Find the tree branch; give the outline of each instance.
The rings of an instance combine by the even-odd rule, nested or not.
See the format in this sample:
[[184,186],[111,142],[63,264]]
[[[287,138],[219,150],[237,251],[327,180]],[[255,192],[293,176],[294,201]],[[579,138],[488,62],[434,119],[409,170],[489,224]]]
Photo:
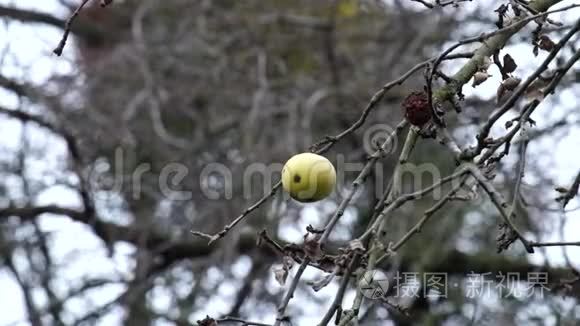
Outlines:
[[[32,10],[3,6],[0,5],[0,17],[3,17],[19,21],[25,23],[39,23],[48,25],[59,28],[64,29],[67,21],[52,15]],[[101,26],[87,22],[86,20],[78,20],[71,29],[71,32],[76,35],[88,39],[101,39],[105,38],[107,34]]]

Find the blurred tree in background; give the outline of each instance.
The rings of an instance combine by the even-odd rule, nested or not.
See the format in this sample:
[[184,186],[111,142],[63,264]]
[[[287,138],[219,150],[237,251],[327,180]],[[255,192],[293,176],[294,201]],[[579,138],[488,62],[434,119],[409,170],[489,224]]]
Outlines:
[[[577,93],[578,66],[578,9],[567,8],[573,22],[561,22],[542,14],[560,1],[515,1],[474,3],[465,1],[242,1],[120,0],[101,8],[98,1],[89,1],[70,25],[74,37],[64,46],[64,53],[75,51],[73,71],[53,76],[43,84],[0,74],[0,86],[19,97],[18,108],[0,107],[0,113],[58,138],[52,142],[65,144],[67,155],[53,170],[39,174],[34,166],[51,148],[34,148],[25,134],[17,151],[1,154],[0,217],[1,265],[21,287],[30,325],[93,325],[113,313],[122,314],[125,325],[171,325],[274,324],[309,325],[324,322],[361,325],[574,324],[578,317],[578,274],[571,265],[561,267],[529,262],[529,257],[545,255],[543,239],[563,228],[564,204],[576,195],[580,176],[572,175],[563,186],[543,172],[546,147],[534,144],[554,140],[578,126],[577,104],[565,105],[542,90]],[[112,269],[109,277],[80,279],[64,288],[58,280],[68,267],[53,261],[53,237],[38,221],[61,215],[89,227],[109,253],[112,262],[121,242],[134,248],[125,274]],[[308,150],[321,151],[336,165],[340,181],[333,195],[320,203],[302,205],[286,197],[276,186],[283,163],[294,154]],[[443,123],[435,119],[422,129],[405,123],[401,103],[415,90],[433,95],[434,111],[446,112]],[[544,296],[497,295],[497,275],[520,273],[520,288],[532,272],[548,274]],[[357,281],[366,271],[381,270],[391,281],[384,300],[351,301],[362,293]],[[419,195],[393,210],[387,209],[402,195],[416,192],[454,173],[464,162],[476,162],[479,169],[456,177],[460,185],[442,185],[439,197]],[[0,15],[8,22],[41,23],[63,28],[67,19],[38,11],[0,5]],[[81,202],[79,206],[41,205],[34,198],[53,187],[73,188]],[[122,293],[109,302],[87,305],[79,312],[70,305],[109,284],[122,284]],[[425,272],[446,273],[448,296],[426,297]],[[418,273],[418,296],[395,295],[394,279],[409,272]],[[469,294],[472,273],[489,273],[495,295],[474,297]],[[470,90],[472,76],[498,94],[490,99]],[[542,106],[529,118],[540,101],[550,101],[558,116],[541,115]],[[502,117],[488,139],[482,129],[497,112]],[[479,35],[446,57],[439,54],[460,40]],[[517,55],[503,48],[505,43],[522,45],[526,54]],[[504,104],[520,81],[524,85],[508,108]],[[192,235],[191,230],[221,236],[209,244],[206,236]],[[548,52],[555,57],[549,69],[540,69]],[[230,230],[223,227],[241,214],[242,221]],[[60,1],[73,12],[79,3]],[[375,153],[392,132],[395,137]],[[421,233],[408,233],[419,225]],[[429,174],[435,167],[440,176]]]

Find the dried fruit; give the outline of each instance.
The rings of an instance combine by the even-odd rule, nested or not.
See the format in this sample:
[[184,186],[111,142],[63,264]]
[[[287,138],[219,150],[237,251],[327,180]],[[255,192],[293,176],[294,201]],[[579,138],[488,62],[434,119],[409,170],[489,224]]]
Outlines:
[[275,280],[282,286],[284,285],[287,279],[289,272],[292,267],[292,261],[290,257],[286,256],[283,257],[282,266],[274,267],[273,269]]
[[538,46],[541,49],[549,52],[550,51],[554,48],[555,44],[547,35],[542,35],[539,37]]
[[287,270],[283,268],[273,268],[275,279],[277,281],[280,286],[282,286],[285,284],[288,274],[288,270]]
[[415,91],[408,95],[403,101],[402,105],[404,112],[405,118],[412,124],[416,126],[421,126],[425,124],[431,120],[432,116],[432,111],[430,106],[428,97],[426,93],[421,91]]
[[334,279],[335,275],[334,273],[330,273],[318,280],[308,282],[309,285],[312,286],[313,290],[317,292],[321,290],[321,289],[325,287]]

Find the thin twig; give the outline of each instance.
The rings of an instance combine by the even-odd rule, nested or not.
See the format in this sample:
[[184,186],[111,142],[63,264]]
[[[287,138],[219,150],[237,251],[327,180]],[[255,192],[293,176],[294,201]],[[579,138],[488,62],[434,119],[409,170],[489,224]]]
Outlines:
[[208,245],[210,245],[217,240],[224,237],[229,231],[231,229],[234,227],[253,211],[260,207],[265,202],[276,194],[277,190],[282,186],[282,182],[280,181],[274,185],[269,194],[263,197],[251,206],[249,207],[231,222],[224,227],[221,231],[213,235],[210,235],[202,232],[196,231],[191,231],[192,234],[203,237],[209,239]]
[[353,271],[358,263],[360,256],[359,254],[355,253],[347,269],[344,274],[338,290],[331,305],[322,319],[318,326],[323,326],[327,325],[331,318],[341,305],[342,301],[350,280],[350,276]]
[[280,306],[278,307],[276,319],[274,326],[278,326],[289,317],[285,316],[285,311],[296,289],[300,279],[302,275],[309,263],[310,259],[309,257],[305,257],[304,260],[300,266],[293,279],[288,290],[285,295]]
[[67,40],[71,31],[72,24],[83,8],[90,0],[83,0],[81,3],[72,14],[66,22],[64,32],[62,37],[59,43],[55,49],[53,51],[57,56],[61,56],[65,45],[66,45]]
[[[412,150],[413,149],[418,138],[418,132],[413,128],[411,128],[408,133],[394,170],[392,178],[392,185],[386,200],[391,200],[399,195],[401,191],[401,165],[407,161]],[[377,262],[379,251],[378,249],[383,247],[380,237],[383,237],[383,232],[386,226],[386,215],[383,217],[377,217],[371,226],[367,228],[372,230],[375,223],[379,222],[376,232],[371,240],[370,254],[366,268],[366,272],[373,270]],[[363,300],[363,295],[362,290],[359,286],[357,289],[356,295],[350,310],[346,311],[344,315],[340,321],[339,326],[344,326],[348,325],[350,321],[358,316]]]
[[262,322],[249,321],[236,317],[227,316],[227,317],[222,318],[214,320],[218,323],[218,325],[223,322],[233,322],[240,323],[244,326],[271,326],[271,324],[261,323]]
[[580,246],[580,241],[576,242],[530,242],[529,245],[535,247],[540,247],[559,246]]
[[577,195],[580,187],[580,170],[571,186],[565,194],[558,199],[562,201],[562,207],[565,208],[570,201]]
[[422,197],[445,184],[450,182],[466,174],[468,170],[462,167],[460,170],[446,177],[441,179],[430,186],[412,193],[404,195],[398,197],[389,205],[385,207],[379,216],[374,222],[361,236],[356,239],[362,241],[372,234],[373,230],[375,230],[384,216],[401,206],[408,201],[415,200]]
[[406,121],[402,121],[397,126],[393,132],[387,138],[376,152],[372,154],[364,167],[352,184],[352,187],[348,195],[344,198],[333,216],[325,227],[324,232],[319,240],[319,244],[323,244],[329,236],[338,221],[341,217],[360,186],[362,185],[372,170],[372,169],[380,157],[386,146],[391,143],[393,138],[397,136],[400,131],[407,125]]
[[[511,219],[514,214],[518,202],[520,197],[520,193],[521,185],[522,184],[525,171],[526,161],[526,155],[528,143],[529,142],[528,137],[527,130],[522,128],[522,138],[523,140],[520,146],[521,147],[520,152],[520,160],[517,168],[515,186],[514,185],[513,197],[509,215]],[[521,120],[520,120],[520,125],[526,122]]]
[[[390,247],[390,251],[395,252],[401,247],[414,235],[420,233],[423,226],[433,215],[447,203],[452,200],[456,193],[460,190],[467,178],[464,176],[461,182],[445,195],[444,197],[423,213],[423,217],[416,223],[414,227],[409,230],[399,241]],[[379,258],[379,263],[381,260]]]
[[534,251],[522,233],[515,225],[510,217],[509,213],[507,210],[509,206],[503,198],[503,197],[483,175],[477,167],[473,165],[469,165],[468,171],[469,170],[471,175],[475,178],[485,191],[488,195],[500,213],[505,222],[513,231],[525,248],[528,253],[533,253]]

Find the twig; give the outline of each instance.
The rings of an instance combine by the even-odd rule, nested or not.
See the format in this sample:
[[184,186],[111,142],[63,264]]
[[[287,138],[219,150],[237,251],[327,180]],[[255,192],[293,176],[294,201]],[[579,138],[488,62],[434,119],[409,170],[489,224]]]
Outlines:
[[534,251],[532,247],[512,221],[509,214],[508,210],[508,205],[503,198],[503,197],[483,175],[476,166],[472,165],[468,165],[468,169],[471,175],[475,178],[485,191],[488,195],[500,213],[505,222],[511,229],[522,243],[528,253],[533,253]]
[[326,326],[334,314],[339,309],[350,280],[350,276],[353,271],[358,263],[360,256],[359,254],[355,253],[347,269],[344,274],[338,290],[331,305],[322,319],[318,326]]
[[243,324],[240,326],[271,326],[271,324],[262,323],[260,322],[248,321],[240,318],[228,316],[226,316],[226,317],[214,320],[218,323],[218,325],[223,322],[234,322]]
[[[525,171],[526,161],[526,155],[528,143],[529,142],[528,137],[527,130],[522,128],[522,138],[523,140],[521,144],[520,156],[520,160],[517,169],[516,180],[513,193],[513,197],[509,216],[512,217],[516,209],[516,207],[520,197],[520,190],[524,175]],[[520,120],[520,124],[526,123],[520,119]]]
[[434,7],[435,6],[423,0],[411,0],[411,1],[420,3],[421,4],[430,9],[433,9]]
[[373,230],[378,227],[381,220],[389,213],[401,206],[408,201],[414,200],[422,197],[445,184],[450,182],[461,176],[465,175],[468,171],[468,169],[462,168],[459,171],[446,177],[441,179],[430,186],[412,193],[404,195],[398,197],[389,205],[385,207],[379,216],[374,222],[357,240],[362,241],[372,234]]
[[249,207],[231,222],[224,227],[221,231],[213,235],[210,235],[202,232],[196,231],[191,231],[192,234],[203,237],[209,239],[208,245],[210,245],[217,240],[224,237],[227,233],[249,214],[258,208],[270,198],[274,196],[279,188],[281,187],[282,182],[280,181],[274,185],[269,194],[263,197],[251,206]]
[[562,201],[562,208],[565,208],[570,201],[577,195],[580,187],[580,170],[571,186],[565,194],[559,198],[557,199],[561,201]]
[[373,153],[360,173],[354,181],[351,189],[348,195],[344,198],[333,216],[325,227],[324,232],[319,240],[319,244],[323,244],[329,236],[338,221],[344,213],[344,211],[354,196],[361,184],[363,184],[370,173],[375,164],[381,156],[382,152],[387,145],[391,142],[406,125],[406,121],[402,121],[397,126],[393,132],[389,136],[375,153]]
[[[573,264],[571,259],[570,258],[567,248],[563,246],[560,248],[564,257],[566,264],[572,271],[574,275],[580,278],[580,272]],[[564,241],[565,237],[566,217],[566,213],[565,215],[564,209],[560,212],[559,225],[559,236],[562,241]]]
[[[488,156],[498,148],[505,141],[505,148],[503,152],[493,158],[494,164],[508,154],[509,149],[511,145],[511,140],[517,131],[521,128],[521,137],[523,140],[520,146],[519,162],[517,165],[515,175],[515,184],[512,196],[512,202],[507,213],[508,219],[513,220],[516,216],[516,212],[521,196],[520,190],[524,175],[526,160],[526,153],[528,142],[528,137],[527,128],[524,127],[528,118],[532,111],[527,105],[524,109],[524,113],[520,116],[517,129],[513,130],[507,137],[503,137],[502,141],[498,144],[494,145],[493,149],[485,153],[488,155]],[[496,238],[498,253],[506,249],[518,238],[512,228],[506,229],[507,224],[502,222],[499,226],[499,232]]]
[[[397,163],[393,172],[392,182],[393,182],[388,195],[387,200],[391,200],[399,194],[401,190],[401,184],[400,180],[401,176],[401,165],[408,160],[408,158],[418,138],[418,132],[413,128],[411,128],[408,133]],[[379,248],[384,247],[378,238],[383,236],[382,234],[386,226],[387,214],[382,217],[377,216],[377,217],[367,229],[373,229],[373,225],[378,222],[379,223],[376,234],[371,240],[370,254],[366,268],[366,272],[373,270],[378,260]],[[363,299],[362,289],[359,287],[357,290],[356,295],[350,310],[346,311],[344,315],[340,321],[339,326],[344,326],[348,325],[350,321],[358,315]]]
[[72,24],[82,9],[89,1],[90,0],[83,0],[81,3],[68,19],[65,24],[65,27],[63,35],[59,43],[55,49],[52,52],[58,56],[61,56],[65,45],[69,36],[71,30]]
[[[390,247],[390,251],[395,252],[401,247],[414,235],[420,233],[423,226],[433,215],[447,203],[452,200],[454,195],[460,190],[467,178],[466,179],[465,175],[461,182],[450,191],[440,200],[430,208],[425,211],[422,218],[396,243]],[[382,259],[381,257],[379,263]]]
[[428,3],[427,1],[421,0],[411,0],[411,1],[420,3],[429,9],[433,9],[437,6],[438,7],[445,7],[449,5],[458,6],[458,3],[460,2],[473,1],[471,0],[450,0],[446,2],[436,1],[435,0],[435,4]]
[[300,279],[302,275],[309,263],[310,259],[309,257],[305,257],[304,260],[300,266],[293,279],[287,292],[284,297],[280,306],[278,307],[276,320],[273,326],[278,326],[289,317],[285,316],[285,311],[296,289]]
[[580,241],[576,242],[530,242],[529,245],[533,247],[540,247],[559,246],[580,246]]

